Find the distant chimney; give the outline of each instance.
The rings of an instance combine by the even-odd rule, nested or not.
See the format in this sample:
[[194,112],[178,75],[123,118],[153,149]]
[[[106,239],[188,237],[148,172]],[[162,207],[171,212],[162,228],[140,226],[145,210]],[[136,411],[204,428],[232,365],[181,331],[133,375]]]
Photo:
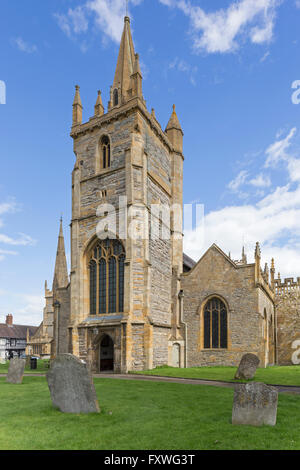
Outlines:
[[11,326],[13,326],[13,316],[12,314],[8,314],[6,317],[6,325]]

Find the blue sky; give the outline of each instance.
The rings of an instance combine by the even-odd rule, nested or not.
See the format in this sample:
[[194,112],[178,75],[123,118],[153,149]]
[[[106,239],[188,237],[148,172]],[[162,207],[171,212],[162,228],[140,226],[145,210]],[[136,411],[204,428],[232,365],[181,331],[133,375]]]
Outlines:
[[[261,241],[263,262],[270,262],[272,255],[282,276],[300,276],[300,107],[296,81],[300,79],[300,0],[137,0],[128,2],[135,49],[140,55],[143,77],[143,90],[149,111],[153,107],[163,128],[167,125],[174,102],[184,133],[184,202],[205,204],[204,242],[188,230],[185,235],[185,251],[196,259],[214,242],[238,259],[244,242],[249,261],[253,260],[255,241]],[[109,88],[113,81],[125,8],[125,0],[2,0],[0,19],[0,80],[6,84],[6,104],[0,104],[0,151],[2,166],[0,177],[0,323],[7,313],[13,313],[16,322],[38,324],[42,318],[44,280],[52,281],[60,217],[63,213],[66,248],[69,254],[69,225],[71,214],[71,174],[74,162],[70,132],[74,86],[80,84],[85,121],[92,115],[98,88],[102,91],[103,103],[107,105]]]

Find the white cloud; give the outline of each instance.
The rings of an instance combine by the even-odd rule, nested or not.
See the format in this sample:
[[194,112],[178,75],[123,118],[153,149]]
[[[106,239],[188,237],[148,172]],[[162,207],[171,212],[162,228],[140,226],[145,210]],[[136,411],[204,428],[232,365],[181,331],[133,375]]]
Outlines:
[[196,76],[198,69],[196,66],[193,66],[189,64],[184,60],[177,57],[171,62],[170,61],[168,68],[171,69],[187,74],[189,78],[190,83],[195,86],[196,84]]
[[11,251],[0,249],[0,255],[17,255],[18,253],[14,251]]
[[28,246],[28,245],[32,246],[37,242],[31,236],[21,233],[20,233],[18,238],[13,238],[4,234],[0,234],[0,243],[4,243],[10,245]]
[[[278,140],[266,149],[266,163],[275,165],[281,160],[286,166],[289,179],[287,184],[269,190],[269,194],[263,197],[255,204],[249,204],[230,206],[208,213],[204,219],[204,239],[203,235],[203,227],[199,225],[195,231],[185,231],[184,248],[187,253],[197,260],[210,245],[215,242],[226,252],[230,251],[236,258],[240,257],[241,247],[244,243],[248,252],[249,262],[253,261],[253,255],[256,241],[261,242],[263,262],[269,261],[274,256],[277,268],[281,273],[282,277],[293,276],[300,276],[300,178],[296,178],[291,171],[291,165],[297,166],[300,175],[300,159],[290,155],[287,150],[292,148],[294,143],[292,139],[297,135],[294,127],[284,139]],[[267,186],[270,180],[262,174],[247,183],[245,171],[240,173],[231,183],[231,187],[236,191],[240,190],[242,184],[252,184],[257,187]]]
[[83,32],[86,32],[88,28],[88,22],[85,15],[83,8],[79,6],[73,10],[69,8],[68,15],[71,23],[75,34],[79,34]]
[[16,324],[38,326],[41,322],[43,318],[43,309],[45,304],[45,300],[43,296],[39,295],[34,295],[19,293],[18,294],[8,291],[0,290],[0,296],[2,296],[1,302],[2,306],[2,312],[3,318],[0,318],[0,323],[5,322],[5,316],[8,312],[13,314],[13,322]]
[[74,9],[69,8],[67,14],[61,14],[55,13],[54,16],[57,21],[59,26],[66,35],[71,38],[74,33],[74,35],[86,32],[88,29],[88,21],[86,17],[86,12],[84,7],[79,6]]
[[268,51],[261,57],[260,61],[261,63],[265,62],[268,57],[270,56],[270,52]]
[[21,37],[17,37],[12,40],[13,44],[16,45],[19,50],[26,53],[31,54],[37,52],[38,49],[36,45],[32,45],[24,41]]
[[2,203],[0,203],[0,215],[7,213],[12,213],[17,211],[18,210],[18,206],[15,200],[13,199],[11,199],[6,202]]
[[292,128],[288,135],[284,138],[280,140],[278,140],[267,148],[266,153],[268,158],[267,159],[265,165],[267,167],[276,165],[280,160],[287,160],[289,157],[287,153],[287,151],[291,144],[291,141],[295,134],[297,130],[296,128]]
[[92,0],[87,2],[86,7],[94,13],[96,17],[96,23],[100,30],[107,36],[115,42],[119,43],[121,38],[124,22],[125,9],[125,5],[123,0]]
[[244,170],[242,170],[228,185],[228,187],[231,191],[236,192],[245,182],[248,175],[248,172]]
[[143,60],[140,59],[140,66],[142,75],[144,80],[146,80],[148,77],[149,73],[149,69],[148,67]]
[[[19,206],[17,204],[14,199],[10,199],[6,202],[0,203],[0,216],[10,213],[13,213],[19,210]],[[3,220],[4,219],[0,218],[0,227],[4,226],[3,225]]]
[[173,0],[159,0],[161,4],[162,3],[164,5],[171,7],[175,6],[175,1]]
[[300,0],[295,0],[295,4],[296,8],[300,9]]
[[45,301],[44,297],[40,295],[36,295],[20,294],[19,297],[24,305],[24,306],[16,310],[16,313],[23,314],[39,314],[39,316],[41,316],[44,308]]
[[271,180],[269,176],[264,175],[261,173],[249,181],[249,184],[259,188],[263,188],[270,187],[271,185]]
[[[23,233],[19,233],[17,238],[1,233],[0,234],[0,243],[12,246],[32,246],[37,242],[32,237],[28,235]],[[16,202],[14,198],[10,198],[5,202],[0,203],[0,215],[2,216],[10,213],[14,213],[20,210],[21,206]],[[9,250],[3,250],[1,247],[0,252],[0,262],[4,259],[6,255],[17,255],[18,253],[14,251]],[[3,227],[4,223],[2,218],[0,218],[0,227]]]
[[[268,43],[272,41],[277,8],[283,0],[246,0],[232,1],[227,8],[220,9],[214,12],[206,13],[200,6],[194,5],[188,0],[159,0],[160,3],[168,7],[177,8],[190,18],[192,35],[194,48],[196,52],[204,51],[210,53],[235,52],[246,39],[255,44]],[[88,16],[94,15],[97,28],[103,32],[105,37],[109,38],[119,44],[123,28],[123,20],[125,13],[125,0],[87,0],[84,4],[74,9],[70,8],[66,14],[57,13],[54,15],[60,27],[68,37],[72,38],[81,33],[88,32]],[[129,4],[135,6],[141,4],[145,0],[131,0]]]
[[279,162],[285,162],[288,170],[289,176],[291,182],[300,182],[300,159],[296,158],[288,152],[291,146],[292,140],[298,130],[296,128],[292,128],[288,135],[284,139],[278,140],[267,149],[266,153],[268,157],[265,164],[265,167],[276,167]]
[[[124,0],[88,0],[83,5],[79,6],[74,9],[70,8],[66,14],[56,13],[54,16],[57,21],[59,26],[68,37],[73,38],[79,34],[87,32],[89,25],[88,17],[91,15],[95,16],[96,25],[105,35],[118,44],[121,38],[124,22],[124,17],[126,12]],[[144,1],[142,0],[131,0],[131,5],[138,5]],[[85,53],[86,46],[83,51]]]
[[55,13],[54,16],[56,19],[59,26],[64,33],[69,37],[73,36],[72,35],[72,30],[68,16],[64,14],[61,14]]
[[253,44],[261,44],[270,42],[272,40],[277,7],[281,4],[281,0],[245,0],[235,1],[230,4],[227,9],[221,9],[207,14],[201,7],[193,5],[189,0],[160,0],[161,3],[170,7],[177,7],[182,11],[190,18],[194,44],[194,48],[196,52],[219,53],[235,52],[240,46],[241,42],[248,38]]

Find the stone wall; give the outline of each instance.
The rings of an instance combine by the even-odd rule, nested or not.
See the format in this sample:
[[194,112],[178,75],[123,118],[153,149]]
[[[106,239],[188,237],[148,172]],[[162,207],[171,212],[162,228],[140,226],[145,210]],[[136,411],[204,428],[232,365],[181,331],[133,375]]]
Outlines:
[[300,291],[296,289],[284,292],[279,292],[276,296],[277,333],[278,353],[278,365],[285,365],[300,364]]
[[276,353],[275,349],[276,345],[276,316],[273,301],[265,293],[263,289],[258,289],[258,310],[261,315],[262,328],[261,329],[261,335],[263,342],[263,348],[265,356],[265,363],[270,365],[274,365],[276,361]]
[[[142,212],[149,213],[151,204],[164,204],[169,208],[172,203],[172,162],[169,142],[150,116],[146,116],[135,106],[125,112],[114,110],[106,116],[102,116],[99,126],[94,121],[84,124],[74,138],[74,151],[76,155],[76,162],[72,178],[73,185],[71,245],[72,258],[71,275],[71,303],[72,347],[73,353],[81,357],[88,353],[88,345],[84,343],[83,331],[89,312],[89,277],[87,265],[89,251],[96,240],[96,228],[99,223],[111,221],[111,216],[101,218],[95,214],[98,206],[103,203],[111,204],[118,210],[119,196],[126,196],[129,208],[140,209],[141,213],[128,214],[128,228],[131,223],[142,226],[143,221]],[[168,237],[163,240],[160,235],[157,240],[129,239],[124,241],[126,253],[125,274],[124,319],[127,323],[123,335],[120,348],[120,367],[124,370],[140,370],[160,364],[168,364],[168,342],[172,320],[172,244],[169,221],[167,225]],[[99,150],[99,143],[103,135],[109,136],[111,147],[111,166],[105,169],[101,168],[101,156]],[[159,228],[165,221],[158,221]]]
[[[149,260],[151,264],[151,310],[150,315],[153,322],[170,325],[171,321],[171,303],[172,281],[172,256],[170,234],[170,215],[168,212],[166,220],[163,214],[158,213],[156,217],[153,211],[149,220]],[[149,212],[152,204],[162,205],[169,209],[171,205],[171,190],[170,185],[171,165],[170,156],[165,148],[156,137],[148,132],[145,133],[145,150],[147,153],[147,168],[148,172],[147,185],[147,201]],[[154,338],[153,357],[154,365],[158,360],[155,352],[156,346],[155,339]],[[164,333],[163,337],[166,343],[163,347],[167,348],[167,335]]]
[[131,355],[132,359],[131,366],[131,370],[142,370],[146,368],[146,363],[145,340],[145,328],[144,324],[132,324],[131,328],[132,330],[132,344]]
[[[254,278],[255,265],[236,265],[217,247],[213,245],[190,272],[182,275],[182,288],[184,292],[183,311],[183,320],[187,326],[187,366],[221,365],[236,366],[244,353],[253,353],[258,355],[261,361],[261,365],[264,365],[264,342],[262,336],[263,312],[259,312],[258,289],[255,285]],[[203,338],[203,322],[202,311],[207,299],[211,296],[220,297],[228,307],[228,349],[204,349]]]
[[153,346],[154,344],[153,353],[153,367],[155,367],[169,364],[168,355],[168,339],[170,335],[170,329],[162,327],[154,327],[153,338]]

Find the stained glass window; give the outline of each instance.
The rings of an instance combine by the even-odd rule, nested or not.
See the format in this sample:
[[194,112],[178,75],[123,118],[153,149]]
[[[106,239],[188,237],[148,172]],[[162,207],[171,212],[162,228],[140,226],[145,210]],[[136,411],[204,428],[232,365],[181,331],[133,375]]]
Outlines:
[[90,313],[92,314],[96,314],[96,289],[97,269],[97,265],[95,260],[91,260],[90,263]]
[[204,348],[207,349],[213,348],[211,349],[227,348],[228,341],[227,340],[228,331],[227,320],[227,310],[225,304],[218,298],[211,298],[206,304],[204,308],[203,322],[204,330]]
[[125,255],[122,254],[119,258],[119,310],[122,311],[123,311],[124,305],[124,269]]
[[211,337],[210,331],[210,327],[211,323],[210,318],[210,311],[206,308],[204,312],[204,348],[210,348],[210,335]]
[[111,257],[109,261],[109,313],[115,312],[116,310],[116,259],[115,257]]
[[122,243],[117,240],[111,240],[107,239],[100,242],[93,248],[89,262],[90,278],[90,314],[101,314],[123,312],[124,308],[124,275],[125,251]]
[[106,262],[104,258],[101,258],[99,264],[99,313],[106,313]]

